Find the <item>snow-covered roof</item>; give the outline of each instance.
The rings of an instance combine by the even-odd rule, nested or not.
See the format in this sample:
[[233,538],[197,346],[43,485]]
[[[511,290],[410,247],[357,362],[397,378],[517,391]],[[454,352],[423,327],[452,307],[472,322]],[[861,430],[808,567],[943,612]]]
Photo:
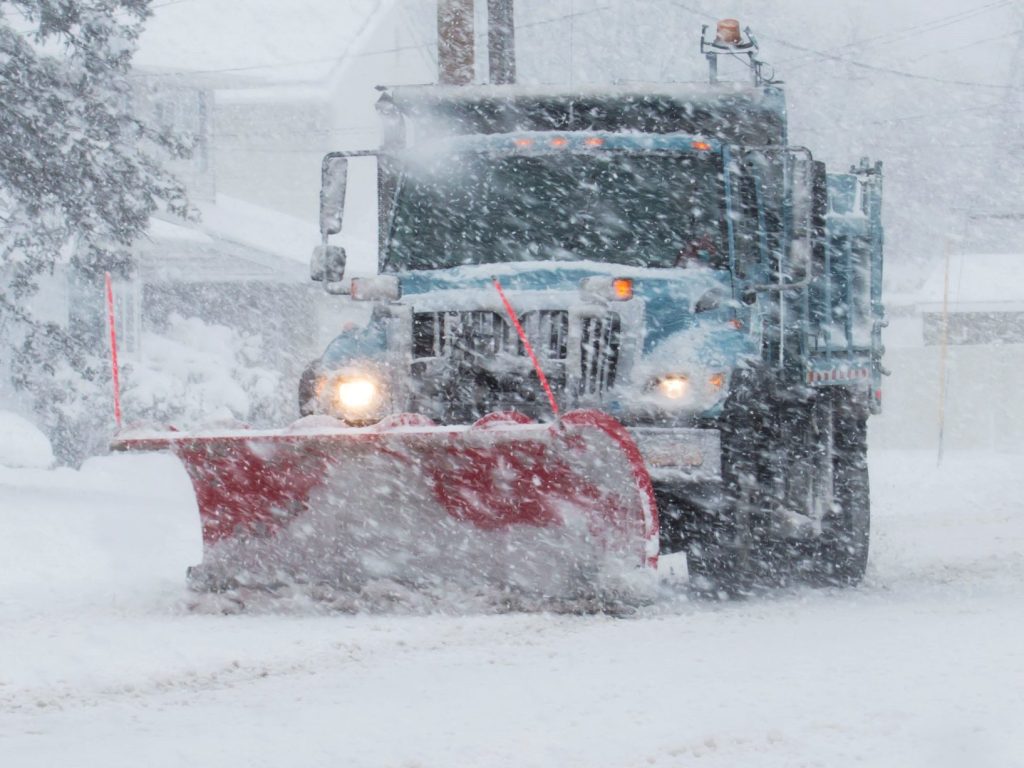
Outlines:
[[247,247],[265,254],[278,257],[288,262],[308,264],[310,251],[320,240],[319,228],[314,223],[238,199],[218,194],[215,201],[196,201],[201,217],[196,223],[156,218],[151,219],[147,237],[152,241],[187,243],[199,246],[214,247],[219,243],[227,242]]
[[[309,262],[313,249],[321,240],[318,224],[219,193],[214,201],[195,201],[201,217],[198,223],[152,217],[148,231],[136,246],[149,271],[181,273],[192,265],[202,270],[206,278],[217,272],[221,265],[248,263],[266,277],[275,276],[305,281],[309,279]],[[365,232],[354,226],[351,231],[335,236],[333,243],[350,249],[350,274],[374,274],[376,270],[375,232]],[[370,214],[355,206],[350,211],[354,219],[367,218]]]
[[218,195],[215,202],[197,202],[202,218],[196,223],[153,218],[146,239],[141,240],[137,247],[144,273],[151,279],[200,280],[247,279],[271,279],[291,281],[308,281],[309,255],[321,238],[316,224],[234,198]]
[[308,265],[312,248],[321,241],[317,224],[218,193],[215,202],[197,202],[202,218],[198,228],[207,234],[276,255],[290,261]]
[[210,245],[214,243],[213,239],[198,228],[188,225],[183,222],[178,222],[155,218],[151,218],[147,232],[148,237],[155,240],[175,241],[199,243]]
[[360,38],[379,18],[396,4],[397,0],[292,0],[179,0],[156,5],[141,37],[134,62],[137,67],[151,71],[189,75],[216,75],[233,76],[268,83],[312,82],[324,79],[357,48]]
[[[948,281],[948,299],[950,311],[969,312],[1024,311],[1024,253],[984,254],[969,253],[952,255],[949,260]],[[919,306],[925,311],[935,311],[942,308],[944,297],[946,269],[944,262],[940,262],[927,278],[919,293]]]

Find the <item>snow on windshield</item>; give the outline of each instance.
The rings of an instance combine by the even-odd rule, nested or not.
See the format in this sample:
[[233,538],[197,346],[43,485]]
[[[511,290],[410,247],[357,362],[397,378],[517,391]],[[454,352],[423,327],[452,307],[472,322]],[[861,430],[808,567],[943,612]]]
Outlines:
[[505,156],[485,154],[436,155],[406,168],[397,197],[389,248],[390,269],[426,269],[471,264],[523,261],[584,259],[640,266],[673,267],[690,258],[704,258],[716,263],[725,252],[722,209],[724,196],[719,157],[597,152],[585,154],[520,154]]

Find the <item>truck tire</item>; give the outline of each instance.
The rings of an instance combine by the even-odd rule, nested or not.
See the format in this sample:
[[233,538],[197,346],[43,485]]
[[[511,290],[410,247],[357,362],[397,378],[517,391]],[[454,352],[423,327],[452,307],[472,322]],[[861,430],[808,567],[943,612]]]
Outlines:
[[832,473],[833,503],[822,519],[822,531],[813,553],[808,574],[813,582],[820,585],[847,586],[858,584],[864,575],[868,558],[870,534],[870,491],[867,458],[867,412],[852,393],[837,389],[829,398],[831,429],[823,431],[831,436]]
[[764,496],[766,463],[771,437],[766,428],[770,419],[765,407],[766,400],[762,397],[752,375],[741,381],[726,403],[720,424],[722,445],[722,476],[721,497],[717,510],[697,516],[688,530],[687,563],[691,590],[700,595],[721,598],[741,597],[751,591],[758,573],[762,572],[765,547],[763,519],[765,510]]
[[[722,425],[723,488],[720,514],[699,516],[689,531],[687,561],[692,589],[699,594],[736,597],[750,592],[755,583],[784,584],[793,576],[817,585],[846,586],[857,584],[865,573],[869,546],[870,512],[866,435],[867,413],[853,394],[839,388],[821,392],[809,403],[771,406],[772,398],[749,395],[727,404]],[[771,513],[779,505],[821,520],[821,534],[811,539],[773,539]]]

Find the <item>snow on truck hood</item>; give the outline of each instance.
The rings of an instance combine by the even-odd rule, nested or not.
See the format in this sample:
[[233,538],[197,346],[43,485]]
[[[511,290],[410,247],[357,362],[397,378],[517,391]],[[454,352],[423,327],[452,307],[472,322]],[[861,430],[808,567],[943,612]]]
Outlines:
[[[660,297],[671,298],[677,311],[681,305],[690,310],[695,302],[709,290],[729,288],[729,274],[704,267],[653,268],[589,261],[549,261],[471,265],[433,270],[395,272],[402,284],[403,302],[418,305],[429,293],[431,302],[448,293],[461,304],[467,301],[467,291],[486,291],[494,294],[493,279],[497,278],[507,291],[570,293],[578,295],[581,281],[588,277],[632,278],[634,282],[634,296],[648,301]],[[563,297],[552,295],[552,303]]]
[[588,261],[561,262],[528,262],[473,265],[426,271],[413,271],[397,273],[402,285],[402,303],[419,310],[484,309],[503,311],[492,280],[497,277],[517,312],[549,308],[575,309],[586,305],[593,306],[602,300],[584,297],[580,291],[580,282],[587,277],[633,278],[635,298],[626,302],[608,302],[608,309],[629,313],[639,306],[644,316],[643,346],[647,352],[678,333],[693,326],[695,304],[709,292],[716,292],[724,302],[731,297],[730,273],[699,266],[672,268],[652,268]]
[[[585,313],[587,308],[619,314],[627,325],[639,333],[637,351],[663,366],[685,358],[729,368],[750,351],[751,336],[728,322],[732,314],[730,273],[701,266],[654,268],[588,261],[554,262],[547,261],[469,265],[441,269],[390,273],[401,281],[402,297],[397,303],[416,312],[487,311],[505,314],[492,280],[497,277],[517,313],[556,308]],[[335,338],[324,353],[323,360],[329,363],[349,359],[371,358],[388,348],[383,326],[373,321],[374,313],[369,311],[349,316],[349,327]],[[580,289],[580,281],[588,277],[631,278],[634,282],[634,298],[620,302],[585,296]],[[697,314],[696,305],[702,297],[716,295],[720,308]],[[350,302],[348,307],[369,309],[367,302]]]

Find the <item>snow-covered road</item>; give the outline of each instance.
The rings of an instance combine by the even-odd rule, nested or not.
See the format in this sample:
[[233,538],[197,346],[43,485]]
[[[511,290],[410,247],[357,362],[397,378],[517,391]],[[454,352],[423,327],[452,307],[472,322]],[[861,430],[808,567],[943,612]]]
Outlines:
[[875,533],[869,579],[855,591],[785,590],[742,602],[721,604],[692,601],[680,587],[686,568],[667,561],[664,600],[633,617],[529,615],[362,616],[301,614],[224,616],[190,613],[183,605],[183,569],[199,557],[197,518],[184,472],[167,457],[122,456],[93,460],[80,471],[0,470],[0,766],[332,766],[560,766],[1011,766],[1024,766],[1024,484],[1020,454],[951,454],[938,469],[933,454],[876,451],[872,457]]

